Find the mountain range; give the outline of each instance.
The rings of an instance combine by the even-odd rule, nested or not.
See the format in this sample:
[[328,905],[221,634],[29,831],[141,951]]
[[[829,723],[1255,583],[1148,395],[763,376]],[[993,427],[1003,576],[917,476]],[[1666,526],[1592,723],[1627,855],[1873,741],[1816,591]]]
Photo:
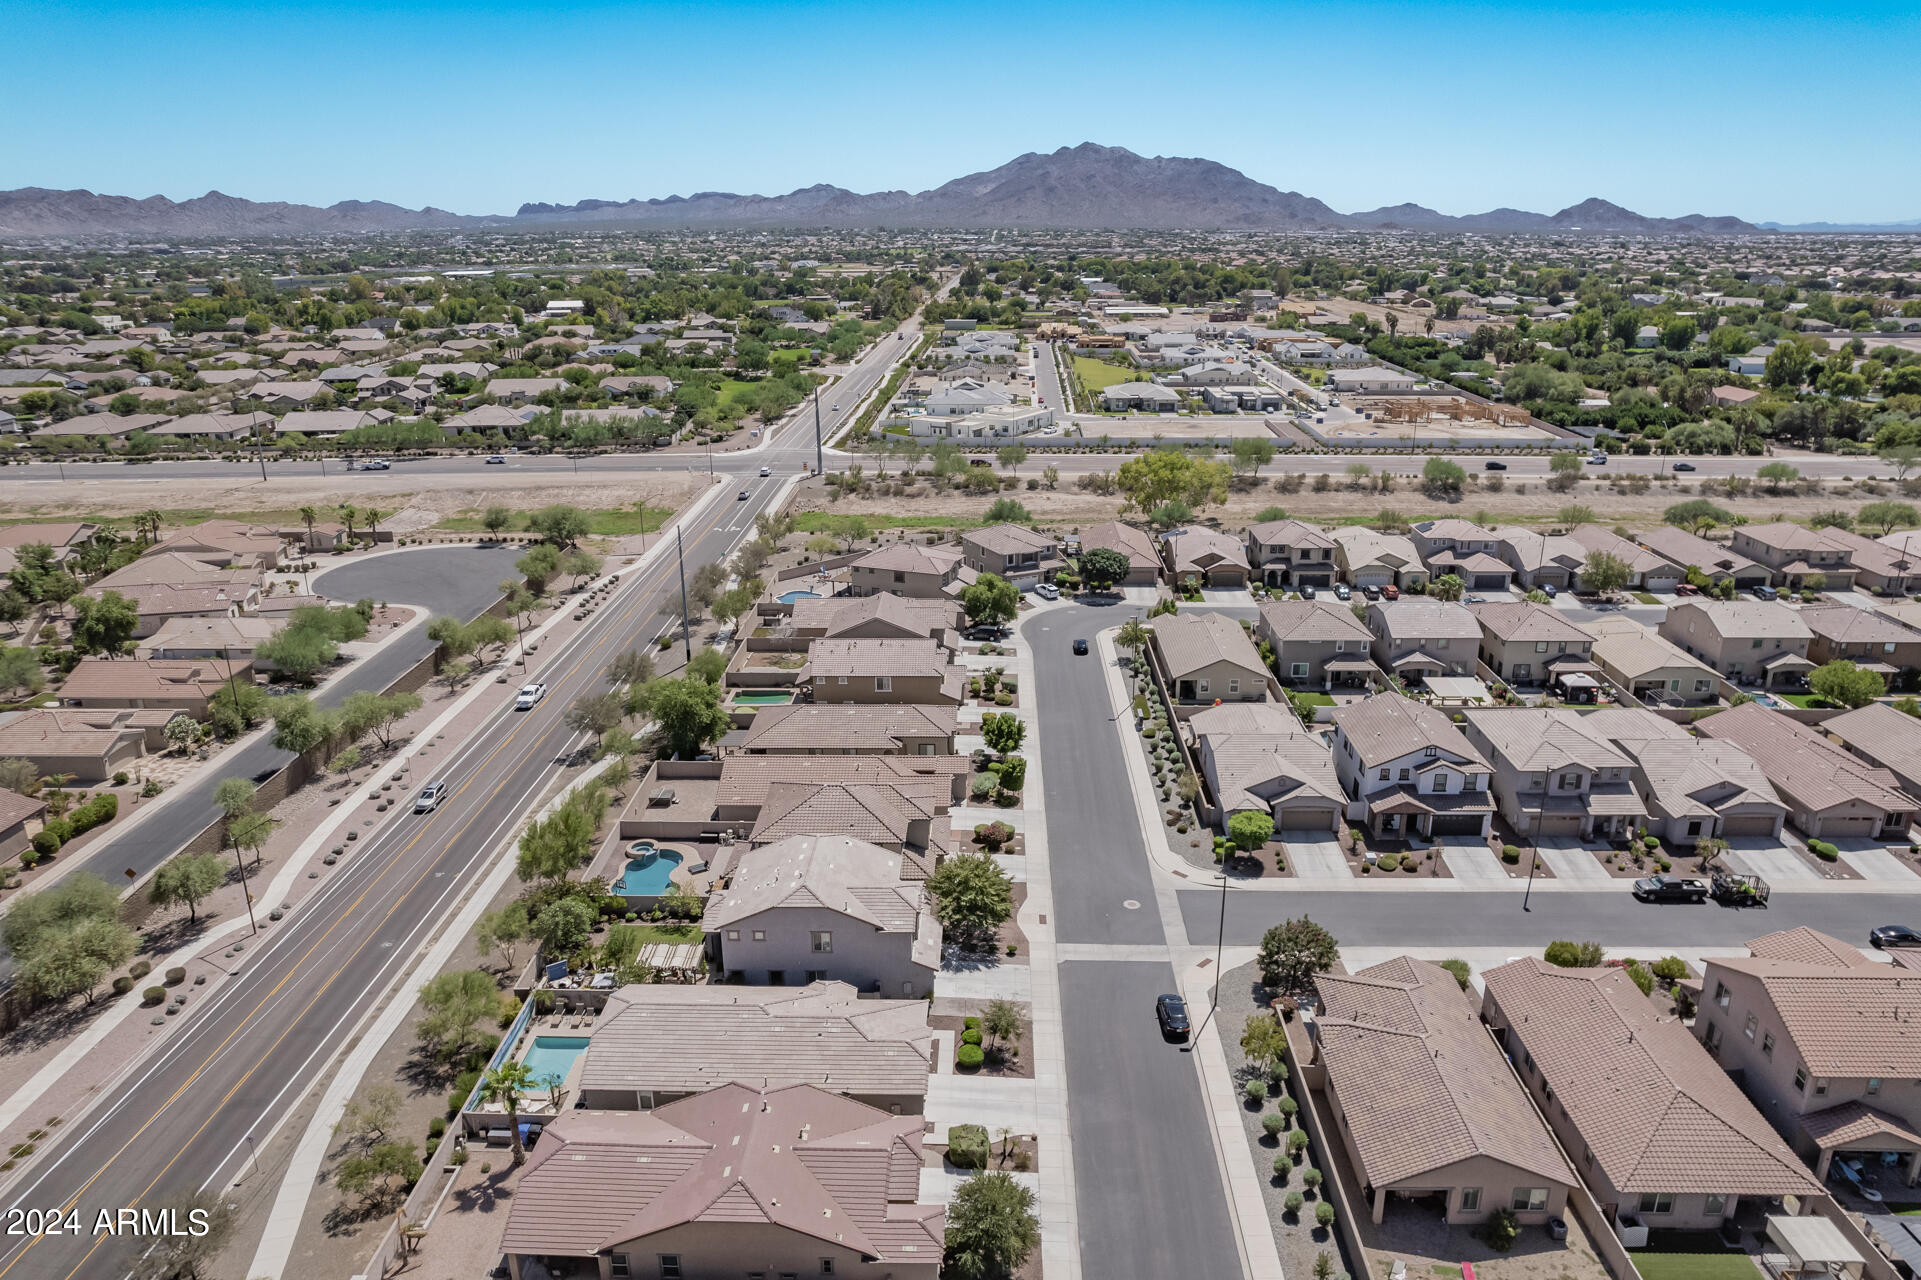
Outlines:
[[1506,208],[1456,217],[1410,203],[1346,215],[1300,192],[1278,190],[1225,165],[1201,158],[1143,157],[1124,148],[1085,143],[1048,154],[1028,153],[990,171],[971,174],[919,193],[892,191],[862,194],[822,183],[773,197],[714,192],[664,198],[523,204],[513,215],[462,215],[435,208],[412,210],[384,202],[348,201],[323,207],[277,202],[255,202],[214,192],[184,201],[31,188],[0,192],[0,236],[201,238],[478,228],[541,230],[572,226],[651,228],[728,227],[987,229],[991,228],[1304,231],[1368,229],[1426,231],[1728,235],[1774,230],[1730,216],[1649,217],[1595,197],[1550,215]]

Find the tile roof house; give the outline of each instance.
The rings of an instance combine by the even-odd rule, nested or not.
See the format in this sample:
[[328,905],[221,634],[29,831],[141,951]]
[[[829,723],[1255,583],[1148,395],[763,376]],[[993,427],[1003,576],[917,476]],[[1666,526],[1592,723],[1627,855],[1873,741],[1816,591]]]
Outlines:
[[1703,1047],[1737,1078],[1760,1112],[1825,1181],[1835,1154],[1845,1151],[1855,1158],[1890,1153],[1905,1166],[1905,1181],[1913,1186],[1921,1169],[1921,983],[1921,978],[1905,967],[1875,963],[1848,944],[1803,926],[1749,941],[1749,956],[1713,956],[1704,962],[1703,993],[1693,1031]]
[[1381,674],[1369,655],[1374,636],[1346,605],[1334,600],[1315,599],[1263,602],[1255,629],[1256,635],[1271,645],[1280,679],[1292,685],[1327,689],[1336,684],[1373,684]]
[[138,656],[174,660],[221,658],[252,660],[256,649],[280,628],[275,619],[251,616],[236,617],[177,617],[168,619],[154,634],[140,643],[137,649]]
[[247,684],[254,680],[251,661],[210,659],[182,661],[126,659],[82,659],[57,691],[64,707],[166,709],[204,719],[211,699],[229,679]]
[[1277,832],[1298,831],[1338,832],[1344,823],[1346,799],[1326,743],[1319,736],[1303,732],[1290,711],[1270,704],[1225,704],[1202,711],[1190,721],[1203,774],[1221,831],[1237,811],[1265,812],[1273,818]]
[[911,598],[886,592],[857,597],[842,596],[794,600],[788,622],[794,635],[806,638],[862,638],[935,639],[950,647],[954,640],[950,633],[960,627],[962,612],[952,600]]
[[1741,589],[1768,583],[1772,574],[1766,567],[1736,552],[1728,545],[1701,538],[1677,527],[1664,525],[1637,533],[1638,544],[1684,570],[1691,566],[1717,582],[1731,579]]
[[1003,524],[967,531],[961,537],[965,565],[978,573],[993,573],[1025,589],[1043,580],[1049,580],[1063,566],[1059,546],[1054,539],[1014,524]]
[[1670,606],[1659,630],[1660,635],[1700,659],[1732,683],[1791,689],[1801,687],[1816,664],[1807,657],[1813,635],[1795,611],[1781,604],[1757,600],[1730,600],[1688,599]]
[[1180,402],[1180,395],[1171,388],[1152,382],[1130,381],[1110,385],[1100,390],[1101,409],[1112,411],[1168,412],[1177,408]]
[[1787,590],[1801,590],[1807,578],[1819,576],[1825,590],[1850,590],[1854,582],[1851,548],[1845,541],[1827,536],[1829,531],[1786,522],[1740,526],[1733,531],[1732,549],[1769,569],[1772,584]]
[[798,987],[660,984],[626,986],[608,995],[583,1054],[574,1096],[588,1109],[644,1111],[733,1082],[782,1087],[804,1082],[895,1114],[919,1114],[923,1110],[935,1040],[927,1024],[926,1001],[861,998],[855,986],[842,982],[820,982]]
[[284,540],[276,528],[238,521],[213,519],[176,530],[159,541],[147,554],[151,556],[174,554],[184,555],[214,568],[237,568],[272,569],[280,563]]
[[1603,552],[1623,561],[1629,567],[1628,588],[1652,591],[1669,591],[1685,580],[1685,570],[1652,551],[1597,524],[1581,524],[1572,529],[1567,536],[1580,545],[1587,557]]
[[1429,577],[1412,540],[1403,535],[1355,527],[1344,527],[1333,531],[1330,535],[1337,547],[1336,561],[1347,580],[1357,588],[1394,586],[1404,589],[1425,584]]
[[1807,657],[1819,666],[1831,661],[1846,660],[1876,672],[1892,687],[1900,672],[1921,669],[1921,632],[1876,612],[1840,605],[1804,607],[1797,612],[1800,620],[1813,633]]
[[949,546],[929,546],[900,540],[864,553],[850,564],[850,593],[859,596],[887,593],[918,599],[951,598],[979,575],[965,566],[963,553]]
[[1716,1229],[1737,1213],[1743,1196],[1765,1201],[1788,1194],[1805,1198],[1823,1194],[1821,1185],[1681,1024],[1643,995],[1623,968],[1559,968],[1528,956],[1484,972],[1483,1016],[1583,1179],[1627,1243],[1643,1229]]
[[1084,529],[1080,539],[1083,552],[1098,549],[1112,550],[1126,557],[1130,565],[1129,574],[1117,585],[1124,586],[1152,586],[1159,581],[1162,565],[1159,551],[1151,535],[1135,526],[1120,522],[1108,522]]
[[46,801],[20,795],[10,790],[0,789],[0,857],[11,858],[28,848],[31,838],[27,828],[29,823],[39,819],[46,812]]
[[1905,714],[1886,703],[1874,702],[1821,722],[1819,731],[1843,745],[1848,751],[1870,765],[1892,773],[1908,796],[1921,799],[1921,721]]
[[1410,537],[1427,568],[1430,579],[1452,574],[1459,577],[1468,591],[1508,590],[1515,569],[1499,557],[1500,541],[1494,531],[1459,518],[1443,518],[1414,524],[1410,530]]
[[115,772],[128,769],[149,751],[165,745],[160,730],[175,713],[170,710],[46,708],[0,715],[0,759],[17,758],[29,760],[42,776],[72,775],[74,782],[91,786],[108,781]]
[[1670,705],[1696,705],[1714,700],[1718,677],[1712,668],[1625,615],[1605,615],[1579,624],[1594,640],[1590,655],[1603,672],[1618,685],[1651,704]]
[[1254,524],[1245,531],[1246,555],[1263,583],[1270,586],[1297,586],[1331,587],[1339,571],[1334,540],[1322,529],[1299,520],[1284,519]]
[[492,396],[497,404],[513,407],[532,404],[541,395],[562,389],[568,385],[564,379],[552,377],[535,377],[531,378],[494,378],[487,383],[484,389],[486,394]]
[[1490,788],[1492,767],[1443,712],[1388,691],[1338,708],[1331,717],[1335,728],[1332,746],[1337,774],[1346,795],[1360,806],[1363,822],[1374,835],[1400,839],[1410,832],[1424,839],[1453,835],[1486,837],[1494,808]]
[[1564,534],[1545,534],[1519,526],[1499,526],[1490,531],[1496,538],[1495,555],[1513,569],[1519,586],[1532,590],[1549,586],[1570,591],[1578,586],[1580,571],[1586,560],[1587,550],[1581,542]]
[[1593,671],[1598,669],[1591,660],[1593,638],[1556,609],[1526,601],[1480,604],[1468,606],[1481,632],[1480,659],[1501,678],[1518,685],[1550,684],[1555,675],[1581,670]]
[[896,1116],[806,1084],[765,1089],[734,1082],[647,1112],[568,1111],[549,1125],[518,1180],[500,1243],[513,1280],[529,1280],[558,1271],[706,1280],[710,1277],[805,1273],[889,1280],[937,1280],[944,1246],[945,1209],[918,1202],[924,1123],[920,1116]]
[[1825,839],[1903,840],[1921,804],[1902,790],[1894,774],[1864,762],[1810,728],[1753,702],[1706,717],[1696,728],[1704,737],[1731,742],[1754,760],[1790,807],[1789,820],[1808,837]]
[[1268,696],[1269,677],[1259,652],[1239,622],[1217,613],[1163,615],[1152,623],[1153,648],[1173,701],[1189,704],[1222,701],[1264,701]]
[[1503,818],[1513,829],[1534,839],[1575,838],[1583,840],[1624,838],[1647,812],[1632,782],[1633,761],[1579,713],[1568,709],[1499,709],[1470,709],[1466,713],[1466,736],[1493,765],[1492,785]]
[[913,1000],[930,994],[940,962],[941,932],[923,883],[903,879],[903,856],[847,835],[797,834],[743,853],[722,888],[709,897],[703,917],[710,969],[727,973],[731,980],[781,986],[789,982],[842,981],[862,991]]
[[828,704],[792,704],[762,708],[728,749],[749,755],[778,754],[823,756],[879,754],[952,755],[957,728],[958,707],[951,704],[876,704],[847,702]]
[[1846,549],[1855,572],[1854,585],[1858,590],[1893,596],[1906,596],[1921,586],[1921,559],[1914,558],[1909,552],[1884,540],[1874,540],[1848,530],[1831,528],[1823,531],[1829,544]]
[[1321,1007],[1305,1027],[1313,1041],[1312,1066],[1322,1069],[1332,1128],[1339,1135],[1378,1224],[1393,1194],[1439,1196],[1441,1213],[1449,1224],[1475,1224],[1506,1208],[1524,1224],[1537,1225],[1562,1214],[1575,1175],[1511,1069],[1479,1022],[1475,1006],[1450,973],[1431,962],[1401,956],[1349,975],[1321,974],[1314,980]]
[[1367,625],[1373,637],[1372,653],[1378,667],[1411,683],[1418,683],[1430,676],[1470,676],[1475,675],[1482,632],[1474,614],[1463,604],[1424,598],[1374,602],[1367,606]]
[[1241,541],[1223,532],[1202,526],[1171,530],[1162,540],[1162,557],[1170,581],[1177,585],[1183,585],[1195,578],[1206,587],[1230,589],[1246,586],[1249,576],[1246,548]]
[[811,644],[806,665],[798,672],[800,682],[810,685],[816,703],[868,702],[881,703],[959,704],[964,688],[964,671],[950,663],[948,651],[933,639],[821,638]]
[[1644,823],[1649,833],[1677,846],[1691,846],[1703,839],[1779,838],[1788,808],[1755,760],[1733,742],[1692,738],[1667,721],[1658,721],[1673,731],[1646,738],[1616,736],[1611,741],[1634,761],[1633,781],[1649,813]]

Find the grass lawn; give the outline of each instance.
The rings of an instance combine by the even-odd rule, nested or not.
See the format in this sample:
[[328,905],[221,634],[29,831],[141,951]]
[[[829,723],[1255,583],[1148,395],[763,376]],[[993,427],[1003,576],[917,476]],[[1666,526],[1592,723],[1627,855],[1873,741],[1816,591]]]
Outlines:
[[1329,694],[1313,692],[1299,692],[1291,695],[1294,701],[1311,706],[1332,706],[1336,705],[1335,701]]
[[1661,603],[1659,599],[1653,595],[1646,592],[1634,592],[1633,594],[1638,602],[1647,605],[1658,605]]
[[1107,387],[1131,380],[1137,371],[1088,357],[1074,356],[1073,361],[1073,371],[1085,390],[1091,395]]
[[[965,529],[980,527],[984,522],[978,519],[954,516],[887,516],[868,514],[860,517],[870,529],[901,528],[942,528]],[[815,533],[828,530],[830,521],[836,517],[830,512],[802,512],[795,515],[794,526],[798,532]]]
[[[608,537],[626,536],[659,530],[673,513],[673,508],[647,506],[640,501],[625,507],[586,511],[590,535]],[[485,530],[481,514],[464,514],[442,519],[435,527],[452,532],[477,532]],[[528,513],[516,513],[505,531],[521,532],[526,530]]]
[[1645,1280],[1756,1280],[1761,1273],[1752,1260],[1743,1252],[1711,1253],[1659,1253],[1637,1250],[1630,1255]]
[[1817,694],[1781,694],[1775,695],[1798,707],[1805,709],[1824,709],[1834,707],[1838,705]]

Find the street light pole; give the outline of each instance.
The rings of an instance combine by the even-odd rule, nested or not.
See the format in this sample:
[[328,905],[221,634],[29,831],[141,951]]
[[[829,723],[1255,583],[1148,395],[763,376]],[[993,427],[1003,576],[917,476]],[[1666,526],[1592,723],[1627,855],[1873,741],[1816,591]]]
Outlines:
[[688,612],[688,601],[684,563],[684,546],[680,529],[676,527],[677,556],[683,619],[683,638],[686,661],[690,664],[692,659],[691,646],[691,623]]
[[817,383],[813,389],[816,446],[817,459],[816,464],[816,476],[824,472],[823,458],[822,427],[819,405],[819,387]]
[[1221,889],[1219,922],[1217,936],[1217,948],[1209,1011],[1193,1034],[1195,1038],[1204,1030],[1217,1011],[1224,958],[1224,934],[1228,879],[1224,860],[1219,873]]
[[1524,911],[1532,911],[1529,902],[1531,895],[1531,888],[1539,858],[1538,850],[1532,853],[1530,861],[1530,867],[1527,887],[1524,893],[1524,900],[1523,907]]

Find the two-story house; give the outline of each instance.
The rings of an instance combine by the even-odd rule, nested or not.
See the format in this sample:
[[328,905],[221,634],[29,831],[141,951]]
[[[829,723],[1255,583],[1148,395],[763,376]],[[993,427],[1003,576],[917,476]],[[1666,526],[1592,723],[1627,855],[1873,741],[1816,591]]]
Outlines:
[[1677,646],[1624,615],[1612,614],[1581,623],[1582,629],[1595,639],[1590,655],[1603,672],[1618,685],[1650,704],[1695,705],[1713,701],[1718,680],[1712,669]]
[[1014,524],[1002,524],[965,532],[961,538],[965,566],[977,573],[993,573],[1026,590],[1052,577],[1063,566],[1059,546],[1053,539]]
[[1813,634],[1795,611],[1780,604],[1755,600],[1726,601],[1690,599],[1671,605],[1658,633],[1709,666],[1732,683],[1771,688],[1799,688],[1816,665],[1807,657]]
[[978,575],[964,564],[963,553],[947,546],[929,546],[903,541],[888,544],[865,553],[850,564],[849,593],[862,596],[886,592],[914,598],[930,599],[953,596]]
[[1829,531],[1786,522],[1740,526],[1733,531],[1732,550],[1759,563],[1769,571],[1772,584],[1783,589],[1799,591],[1814,578],[1823,590],[1851,590],[1855,577],[1850,546],[1843,541],[1829,536]]
[[1680,1022],[1643,995],[1623,968],[1559,968],[1531,955],[1485,971],[1482,1017],[1520,1075],[1523,1084],[1624,1244],[1645,1246],[1649,1229],[1715,1230],[1737,1215],[1744,1197],[1764,1202],[1790,1194],[1804,1200],[1824,1194],[1820,1184]]
[[1879,673],[1891,686],[1902,671],[1921,669],[1921,633],[1877,613],[1842,605],[1802,608],[1797,615],[1813,634],[1807,656],[1816,666],[1843,659]]
[[1864,706],[1823,721],[1818,728],[1820,732],[1838,742],[1856,757],[1893,775],[1909,796],[1921,797],[1921,720],[1906,715],[1885,702],[1871,702]]
[[1591,840],[1623,838],[1647,812],[1632,782],[1633,761],[1578,713],[1567,709],[1501,709],[1470,710],[1466,714],[1466,737],[1493,766],[1492,785],[1502,816],[1511,827],[1537,841],[1552,838]]
[[1258,650],[1240,623],[1220,613],[1170,614],[1156,619],[1151,626],[1155,653],[1172,698],[1181,704],[1267,700],[1269,677]]
[[1921,1044],[1912,1032],[1921,1013],[1921,984],[1907,966],[1875,963],[1849,944],[1802,926],[1750,940],[1747,956],[1716,956],[1705,960],[1701,1001],[1693,1030],[1703,1046],[1734,1076],[1768,1122],[1812,1166],[1815,1178],[1825,1180],[1835,1156],[1897,1166],[1906,1185],[1914,1185],[1921,1170]]
[[1496,537],[1495,555],[1512,568],[1519,586],[1528,590],[1552,587],[1558,590],[1572,590],[1579,586],[1579,576],[1587,555],[1585,547],[1577,540],[1564,534],[1546,534],[1516,526],[1501,526],[1491,531]]
[[1694,738],[1670,722],[1649,717],[1656,730],[1628,729],[1609,739],[1634,761],[1633,782],[1649,813],[1644,822],[1647,833],[1675,846],[1692,846],[1704,839],[1779,838],[1788,809],[1760,766],[1733,742]]
[[1331,536],[1337,547],[1336,563],[1344,577],[1357,589],[1394,586],[1402,590],[1423,587],[1428,580],[1428,574],[1411,539],[1403,535],[1356,527],[1343,527],[1332,532]]
[[1489,788],[1491,765],[1442,712],[1390,692],[1339,708],[1333,713],[1334,735],[1332,746],[1336,773],[1349,800],[1349,819],[1358,818],[1373,835],[1391,838],[1487,835],[1494,806]]
[[1170,581],[1179,586],[1196,579],[1205,587],[1228,589],[1245,587],[1250,577],[1246,550],[1241,541],[1225,533],[1201,525],[1171,530],[1162,540],[1163,562]]
[[1261,606],[1255,633],[1272,647],[1277,675],[1294,687],[1330,689],[1336,684],[1373,684],[1381,674],[1369,655],[1374,635],[1345,605],[1331,599],[1268,601]]
[[1685,580],[1685,570],[1652,551],[1597,524],[1581,524],[1572,529],[1567,536],[1580,546],[1585,558],[1600,553],[1612,555],[1627,565],[1630,573],[1625,587],[1638,590],[1669,592]]
[[1508,590],[1515,570],[1499,557],[1499,540],[1493,531],[1459,518],[1444,518],[1417,523],[1411,527],[1410,537],[1431,578],[1454,575],[1471,591]]
[[1552,607],[1529,602],[1467,605],[1481,630],[1480,655],[1487,667],[1510,684],[1525,686],[1549,685],[1557,674],[1596,669],[1592,660],[1593,638]]
[[1153,586],[1159,581],[1162,569],[1160,552],[1152,536],[1144,530],[1122,522],[1108,522],[1085,529],[1080,536],[1082,552],[1100,549],[1110,550],[1125,557],[1129,564],[1129,572],[1118,585],[1124,587]]
[[1755,703],[1748,703],[1706,718],[1696,728],[1706,738],[1730,742],[1753,759],[1789,807],[1788,821],[1810,838],[1905,841],[1920,804],[1906,793],[1893,773],[1866,763],[1815,730]]
[[1374,602],[1367,607],[1367,626],[1373,637],[1372,654],[1379,668],[1409,682],[1417,683],[1433,676],[1474,676],[1482,631],[1473,613],[1465,605],[1426,598],[1405,598],[1398,601]]
[[1249,527],[1245,533],[1248,561],[1267,586],[1309,586],[1324,588],[1332,586],[1338,571],[1335,542],[1325,531],[1301,521],[1290,519],[1258,523]]
[[1772,576],[1770,570],[1725,544],[1704,539],[1677,527],[1665,525],[1642,531],[1636,535],[1639,545],[1668,561],[1685,574],[1686,569],[1693,568],[1715,582],[1732,581],[1739,590],[1767,584]]
[[965,686],[963,669],[950,664],[948,652],[934,639],[880,639],[816,639],[809,648],[807,663],[800,673],[800,682],[810,685],[815,703],[867,702],[872,703],[958,704]]

